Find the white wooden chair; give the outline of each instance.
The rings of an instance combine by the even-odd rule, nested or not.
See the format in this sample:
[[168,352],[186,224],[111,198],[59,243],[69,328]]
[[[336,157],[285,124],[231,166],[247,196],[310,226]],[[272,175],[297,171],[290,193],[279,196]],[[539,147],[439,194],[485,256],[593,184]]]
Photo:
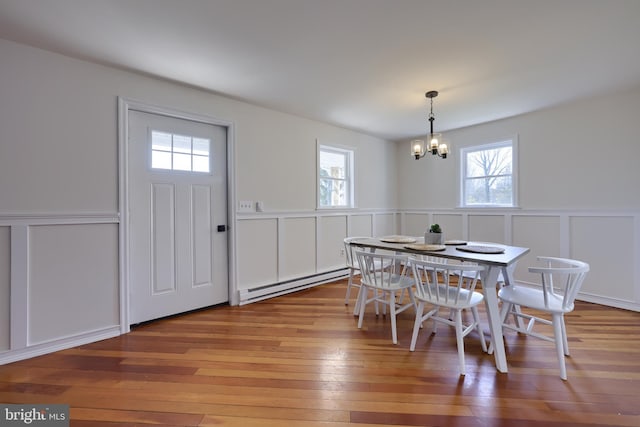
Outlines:
[[[344,243],[346,262],[347,267],[350,269],[345,298],[345,305],[349,304],[351,292],[351,288],[360,288],[360,283],[355,281],[355,277],[360,271],[360,266],[357,258],[355,254],[356,250],[359,250],[358,247],[351,244],[353,240],[366,238],[368,237],[357,237],[348,237],[344,239]],[[359,298],[357,298],[353,314],[358,315],[360,310],[358,304]],[[373,267],[377,270],[383,266],[377,261]],[[376,303],[376,314],[378,309],[378,308]]]
[[[570,356],[564,318],[564,314],[573,311],[575,299],[590,268],[589,264],[576,260],[562,258],[539,256],[538,260],[546,265],[542,267],[530,267],[527,271],[541,275],[541,288],[532,288],[517,282],[512,285],[501,288],[498,295],[503,304],[501,310],[501,317],[504,329],[509,329],[528,335],[555,343],[560,370],[560,376],[564,381],[567,377],[564,355]],[[553,326],[553,337],[533,331],[536,322]],[[506,322],[510,314],[516,318],[529,320],[525,327],[522,323],[513,325]],[[517,311],[517,307],[529,308],[537,311],[538,316]],[[539,313],[548,314],[552,320],[540,317]]]
[[[474,290],[480,278],[480,273],[484,270],[484,266],[475,265],[451,264],[446,264],[424,260],[413,257],[409,261],[412,268],[416,289],[415,294],[417,306],[410,351],[414,351],[420,329],[425,321],[429,319],[434,320],[432,333],[436,333],[437,323],[443,323],[455,328],[457,344],[459,371],[460,375],[465,375],[464,337],[474,330],[478,333],[483,351],[487,351],[484,335],[480,327],[477,306],[484,298],[482,294]],[[462,311],[470,308],[474,320],[469,324],[463,324]],[[448,316],[439,316],[440,307],[447,309]],[[428,312],[424,313],[426,303],[434,306]]]
[[[397,344],[396,316],[410,307],[415,307],[415,301],[412,287],[414,283],[412,278],[406,275],[408,255],[398,255],[360,251],[355,251],[361,274],[361,286],[358,298],[359,315],[358,328],[362,328],[364,315],[367,304],[374,302],[376,306],[376,315],[379,315],[377,304],[384,304],[385,312],[388,305],[391,320],[392,338],[393,343]],[[407,304],[398,303],[396,295],[406,289],[410,300]],[[369,289],[374,294],[369,298]]]

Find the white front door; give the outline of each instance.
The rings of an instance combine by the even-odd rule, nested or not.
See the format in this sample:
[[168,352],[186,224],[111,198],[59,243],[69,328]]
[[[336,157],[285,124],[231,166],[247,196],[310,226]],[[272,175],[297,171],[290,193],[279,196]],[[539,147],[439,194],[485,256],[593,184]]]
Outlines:
[[229,301],[228,278],[227,221],[227,142],[226,127],[131,110],[129,114],[128,169],[129,245],[130,323],[133,324]]

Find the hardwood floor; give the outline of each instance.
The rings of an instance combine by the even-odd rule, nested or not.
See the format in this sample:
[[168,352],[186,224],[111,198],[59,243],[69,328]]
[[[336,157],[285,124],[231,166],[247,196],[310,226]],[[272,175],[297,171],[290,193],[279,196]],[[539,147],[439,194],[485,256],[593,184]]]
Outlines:
[[560,380],[553,344],[505,332],[509,374],[496,373],[492,356],[482,353],[477,336],[472,333],[465,339],[467,376],[458,377],[454,330],[440,326],[436,335],[430,335],[430,324],[421,332],[415,353],[408,352],[414,312],[410,310],[398,316],[398,345],[392,345],[389,319],[368,311],[362,331],[357,329],[357,319],[352,315],[353,301],[348,307],[343,304],[345,281],[341,281],[242,307],[221,306],[153,322],[135,328],[130,334],[0,367],[0,403],[23,403],[70,404],[72,426],[195,426],[336,427],[349,425],[370,426],[537,426],[640,426],[640,314],[581,302],[566,319],[572,355],[567,361],[568,381]]

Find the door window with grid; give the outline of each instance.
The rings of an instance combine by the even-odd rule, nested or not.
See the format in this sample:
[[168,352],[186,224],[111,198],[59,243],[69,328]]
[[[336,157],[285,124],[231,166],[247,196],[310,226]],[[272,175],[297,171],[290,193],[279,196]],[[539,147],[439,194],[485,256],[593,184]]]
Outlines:
[[210,140],[208,139],[151,130],[151,163],[152,169],[158,169],[180,171],[199,172],[210,173]]

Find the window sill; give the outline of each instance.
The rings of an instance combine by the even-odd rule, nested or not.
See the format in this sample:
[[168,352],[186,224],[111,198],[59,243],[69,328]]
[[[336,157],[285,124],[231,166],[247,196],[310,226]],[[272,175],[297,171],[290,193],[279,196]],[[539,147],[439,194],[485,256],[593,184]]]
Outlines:
[[518,206],[508,206],[486,205],[476,205],[474,206],[457,206],[456,209],[467,210],[499,210],[503,211],[508,210],[519,210],[522,208]]
[[349,206],[336,206],[334,207],[316,207],[317,212],[318,211],[346,211],[355,210],[356,208],[357,207]]

